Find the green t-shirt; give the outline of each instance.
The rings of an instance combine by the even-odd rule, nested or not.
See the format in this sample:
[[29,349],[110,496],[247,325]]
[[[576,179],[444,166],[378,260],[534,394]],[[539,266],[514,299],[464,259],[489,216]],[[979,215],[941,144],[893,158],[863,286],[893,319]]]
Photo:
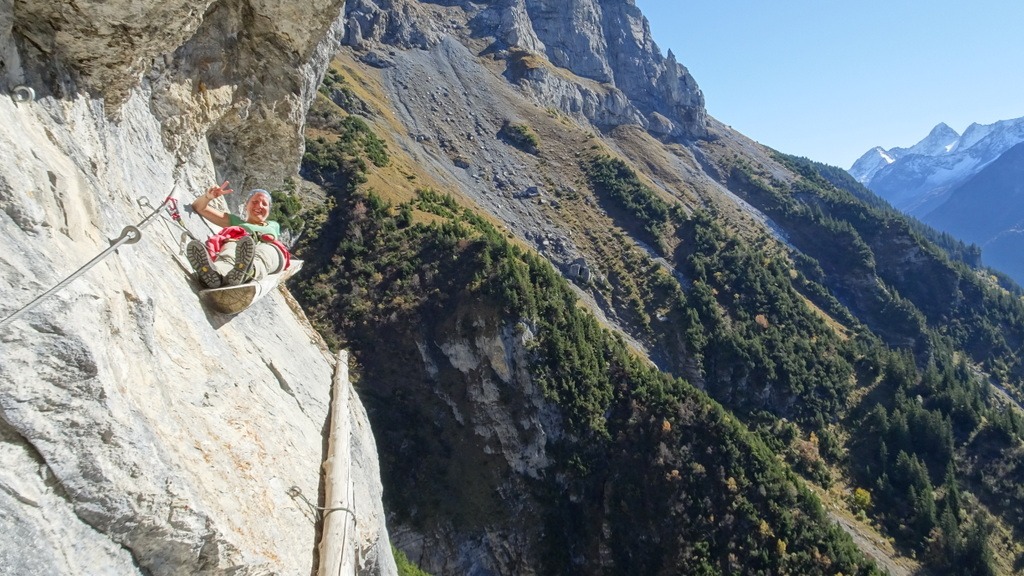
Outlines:
[[232,226],[240,226],[248,231],[252,235],[258,238],[263,235],[268,234],[272,236],[276,239],[280,237],[280,224],[275,221],[269,221],[264,225],[252,224],[245,221],[235,214],[231,213],[229,216],[229,224]]

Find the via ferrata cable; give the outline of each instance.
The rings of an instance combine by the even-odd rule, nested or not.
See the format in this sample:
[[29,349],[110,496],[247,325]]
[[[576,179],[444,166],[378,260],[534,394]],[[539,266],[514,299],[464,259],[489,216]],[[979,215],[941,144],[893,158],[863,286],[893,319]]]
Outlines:
[[154,217],[166,206],[172,202],[177,203],[171,194],[157,207],[141,221],[134,226],[130,225],[125,227],[118,238],[110,241],[111,246],[101,252],[84,265],[53,287],[35,298],[2,320],[0,320],[0,328],[3,328],[21,316],[34,308],[46,299],[58,292],[101,261],[124,244],[134,244],[142,238],[142,229],[151,222]]

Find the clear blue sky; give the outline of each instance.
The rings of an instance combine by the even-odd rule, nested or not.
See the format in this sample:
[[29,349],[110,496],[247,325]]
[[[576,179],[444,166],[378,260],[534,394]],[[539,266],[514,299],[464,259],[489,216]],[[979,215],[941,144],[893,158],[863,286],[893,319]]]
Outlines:
[[747,0],[634,0],[650,22],[653,38],[664,55],[670,49],[701,86],[709,114],[749,137],[778,150],[848,169],[859,156],[878,144],[886,148],[910,146],[923,139],[936,124],[944,122],[961,134],[972,123],[987,124],[1024,115],[1024,0],[958,0],[911,1]]

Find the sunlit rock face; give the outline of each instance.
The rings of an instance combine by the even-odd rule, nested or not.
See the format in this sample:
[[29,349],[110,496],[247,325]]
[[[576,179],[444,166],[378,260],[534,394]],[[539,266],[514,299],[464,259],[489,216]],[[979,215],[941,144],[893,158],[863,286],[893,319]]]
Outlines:
[[[606,0],[505,0],[484,4],[462,4],[462,21],[452,18],[454,10],[446,11],[442,20],[428,8],[435,3],[406,0],[351,0],[346,6],[344,43],[354,46],[368,46],[375,43],[404,48],[436,46],[447,35],[464,35],[492,42],[484,52],[509,59],[509,77],[531,91],[537,102],[586,119],[603,129],[626,124],[640,125],[657,136],[685,140],[699,139],[707,136],[707,115],[701,90],[686,68],[677,62],[671,51],[664,57],[652,38],[648,22],[633,2]],[[546,65],[522,66],[521,55],[537,55]],[[579,78],[556,72],[559,68],[570,71]],[[437,2],[448,7],[449,2]]]
[[2,70],[9,85],[25,83],[34,87],[39,95],[65,99],[84,94],[102,100],[105,114],[115,121],[132,90],[138,88],[147,91],[152,112],[161,123],[164,144],[181,157],[188,157],[197,146],[209,144],[219,174],[248,187],[280,180],[293,172],[301,156],[301,128],[305,111],[315,92],[321,73],[338,42],[342,0],[315,0],[299,3],[258,0],[83,1],[71,3],[60,0],[6,0],[10,25]]
[[[317,561],[317,505],[322,489],[321,468],[335,360],[285,291],[275,291],[241,315],[226,318],[203,309],[179,246],[185,229],[202,238],[210,231],[185,211],[182,228],[156,207],[171,193],[184,206],[218,178],[230,178],[237,190],[257,182],[269,187],[296,169],[305,110],[336,40],[341,2],[29,1],[0,0],[0,320],[62,281],[107,248],[129,225],[141,225],[139,241],[124,245],[31,310],[0,328],[0,549],[0,574],[310,574]],[[349,418],[352,508],[357,514],[348,553],[357,555],[359,574],[395,574],[383,516],[376,449],[362,405],[354,395],[341,417]]]

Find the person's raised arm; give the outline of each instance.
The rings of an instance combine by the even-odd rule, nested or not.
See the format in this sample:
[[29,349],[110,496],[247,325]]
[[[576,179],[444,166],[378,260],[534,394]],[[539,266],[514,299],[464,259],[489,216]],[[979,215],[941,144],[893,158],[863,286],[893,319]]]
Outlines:
[[223,228],[229,226],[229,214],[208,205],[214,199],[234,191],[228,187],[229,182],[225,181],[220,185],[215,185],[209,188],[206,193],[196,199],[192,204],[193,209],[200,215],[214,224]]

